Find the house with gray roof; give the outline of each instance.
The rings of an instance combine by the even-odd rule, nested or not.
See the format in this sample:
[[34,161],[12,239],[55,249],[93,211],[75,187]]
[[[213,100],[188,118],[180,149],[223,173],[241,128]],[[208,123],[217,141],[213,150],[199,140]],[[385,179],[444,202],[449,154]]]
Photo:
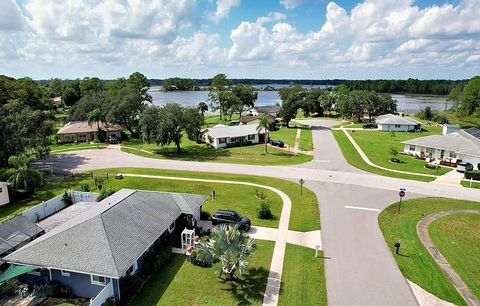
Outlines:
[[421,122],[415,120],[409,117],[403,115],[387,114],[376,117],[376,122],[379,131],[384,131],[391,132],[389,131],[398,132],[413,132],[421,130]]
[[[95,140],[95,134],[97,131],[97,126],[96,122],[90,125],[87,121],[72,121],[69,122],[57,132],[58,137],[59,141],[63,143],[74,142],[87,142]],[[116,124],[111,124],[100,122],[98,128],[103,132],[107,138],[112,135],[115,135],[119,140],[121,137],[122,127]]]
[[246,115],[249,116],[255,116],[270,115],[274,117],[274,118],[278,118],[281,107],[278,105],[268,105],[264,106],[255,106],[247,110]]
[[56,281],[70,287],[76,296],[94,298],[101,294],[107,298],[113,296],[117,299],[121,298],[121,281],[124,277],[140,273],[145,259],[153,249],[157,249],[171,232],[188,224],[192,225],[200,218],[201,208],[207,197],[202,195],[197,195],[123,189],[69,220],[7,256],[3,259],[13,266],[29,266],[37,269],[23,276],[30,282],[34,281],[46,283]]
[[235,126],[226,126],[220,124],[208,129],[204,132],[203,137],[204,142],[216,148],[222,148],[227,147],[249,145],[256,144],[260,143],[264,141],[266,136],[266,131],[263,129],[258,130],[258,124],[242,124]]
[[476,128],[470,128],[468,129],[461,129],[455,132],[447,133],[448,129],[444,129],[444,134],[440,135],[432,135],[413,139],[402,142],[404,145],[404,151],[406,154],[432,158],[438,160],[456,162],[460,160],[464,162],[469,162],[474,165],[477,170],[480,163],[480,129]]

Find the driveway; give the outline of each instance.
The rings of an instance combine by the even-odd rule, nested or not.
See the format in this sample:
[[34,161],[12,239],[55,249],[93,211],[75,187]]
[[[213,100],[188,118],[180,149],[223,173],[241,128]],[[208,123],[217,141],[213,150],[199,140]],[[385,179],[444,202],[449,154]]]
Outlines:
[[[377,221],[380,211],[392,203],[398,200],[396,192],[373,188],[339,184],[312,182],[307,182],[306,186],[316,193],[320,203],[322,231],[322,241],[325,252],[325,268],[327,283],[327,290],[329,305],[335,306],[352,305],[418,305],[410,287],[398,268],[391,252],[385,242]],[[409,198],[418,196],[409,194]],[[349,206],[353,208],[344,207]]]
[[309,168],[327,170],[361,173],[362,171],[350,165],[345,159],[332,133],[331,128],[333,126],[338,125],[339,122],[334,120],[320,119],[315,120],[301,120],[300,122],[311,126],[312,130],[312,137],[314,148],[314,156],[313,161],[302,166]]

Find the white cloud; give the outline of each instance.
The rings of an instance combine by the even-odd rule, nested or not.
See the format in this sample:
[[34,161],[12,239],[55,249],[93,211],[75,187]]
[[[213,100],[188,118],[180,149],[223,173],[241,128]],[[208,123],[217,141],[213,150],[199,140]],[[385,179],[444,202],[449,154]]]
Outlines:
[[306,3],[310,1],[308,0],[280,0],[280,4],[285,7],[283,8],[289,9],[293,9]]
[[241,4],[241,0],[217,0],[216,3],[216,10],[215,12],[210,14],[209,16],[211,20],[217,23],[228,16],[231,9],[240,5]]
[[0,0],[0,31],[21,31],[26,30],[27,26],[25,20],[21,14],[19,8],[13,0]]

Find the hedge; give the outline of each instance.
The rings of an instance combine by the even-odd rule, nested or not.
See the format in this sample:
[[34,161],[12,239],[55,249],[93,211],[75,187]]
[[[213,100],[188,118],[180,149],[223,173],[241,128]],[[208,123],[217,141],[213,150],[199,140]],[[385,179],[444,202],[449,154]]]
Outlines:
[[466,171],[465,174],[465,178],[468,179],[479,180],[480,182],[480,170],[477,170],[473,171]]

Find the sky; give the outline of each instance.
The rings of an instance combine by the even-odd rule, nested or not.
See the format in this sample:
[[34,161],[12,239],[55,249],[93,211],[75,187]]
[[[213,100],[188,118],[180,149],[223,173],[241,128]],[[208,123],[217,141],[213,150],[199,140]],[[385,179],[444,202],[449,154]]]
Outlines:
[[150,78],[184,77],[197,78],[210,78],[221,72],[232,78],[307,79],[404,79],[409,78],[432,79],[466,79],[480,74],[480,0],[366,0],[362,1],[288,0],[0,0],[0,74],[16,77],[28,76],[37,79],[99,77],[107,80],[126,76],[138,70]]

